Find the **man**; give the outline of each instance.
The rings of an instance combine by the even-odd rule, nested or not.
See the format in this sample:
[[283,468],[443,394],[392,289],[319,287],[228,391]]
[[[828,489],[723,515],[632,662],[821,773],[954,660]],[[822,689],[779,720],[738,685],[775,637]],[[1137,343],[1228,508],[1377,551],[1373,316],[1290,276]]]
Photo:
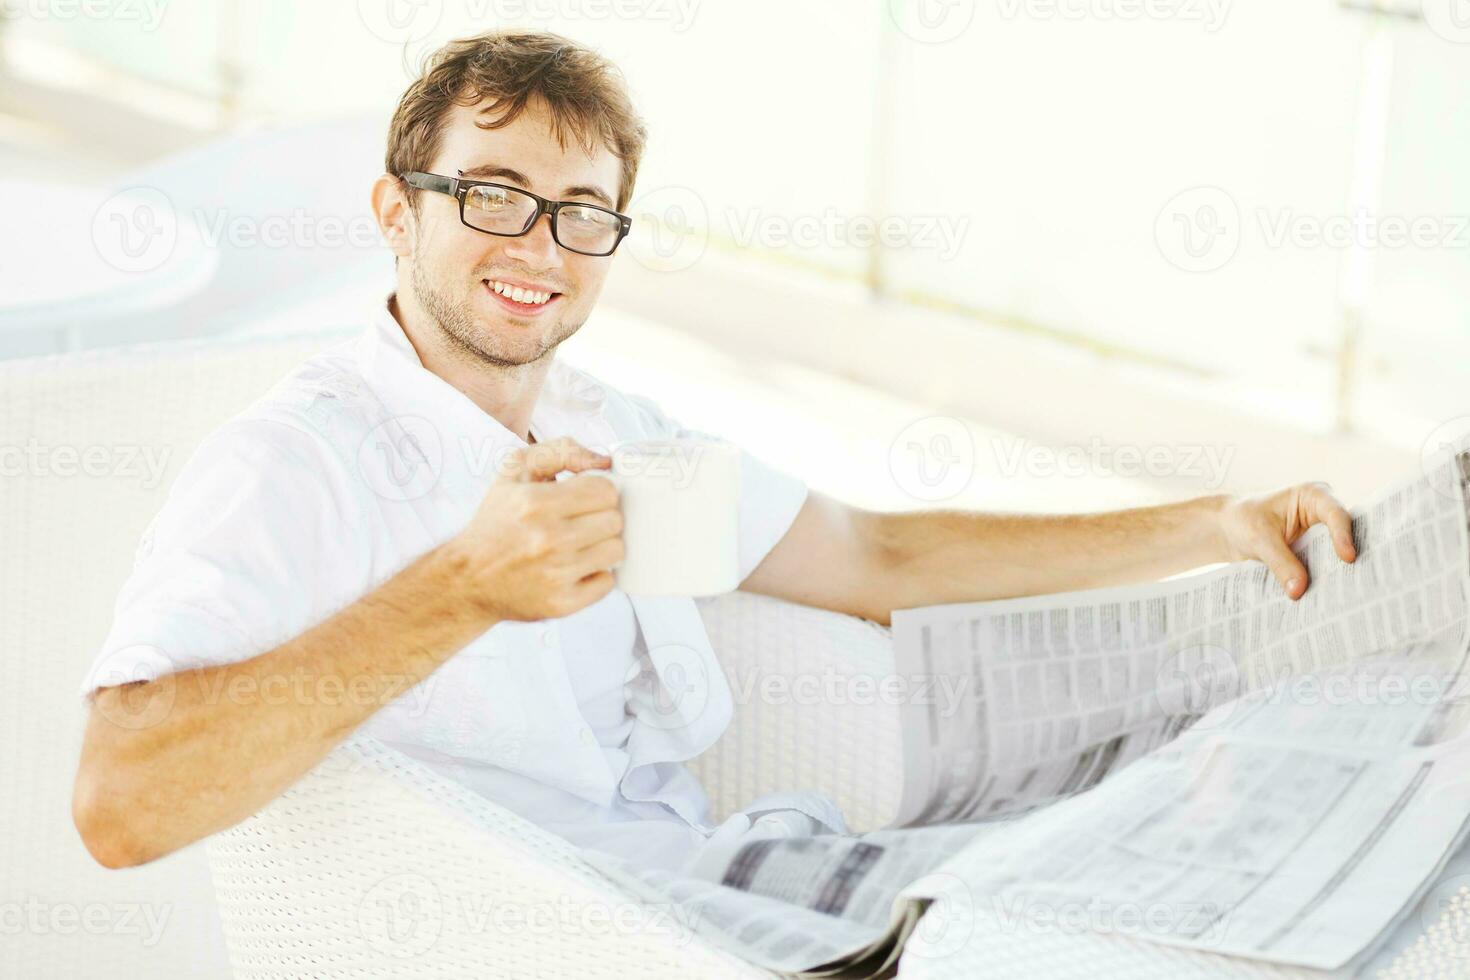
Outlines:
[[[723,846],[758,822],[785,832],[842,828],[841,814],[815,793],[761,799],[716,828],[701,787],[680,764],[712,744],[729,719],[729,700],[691,600],[632,598],[615,589],[609,569],[623,557],[619,503],[613,483],[584,473],[609,466],[602,450],[621,440],[684,435],[684,430],[647,400],[621,393],[555,361],[555,349],[590,316],[620,240],[646,134],[615,69],[600,57],[553,34],[502,32],[448,44],[404,95],[390,128],[386,172],[372,187],[372,206],[396,261],[396,287],[361,338],[315,357],[207,440],[185,468],[144,542],[85,690],[93,699],[74,795],[74,820],[91,854],[109,868],[144,863],[238,822],[274,799],[357,727],[577,844],[678,865],[719,834]],[[1314,522],[1328,524],[1341,559],[1354,560],[1349,515],[1320,483],[1249,499],[1214,498],[1084,517],[862,512],[817,494],[747,455],[743,459],[739,552],[742,589],[886,622],[894,608],[1075,589],[1149,579],[1216,561],[1261,559],[1293,599],[1309,584],[1289,544]],[[704,707],[677,725],[658,725],[656,651],[678,648],[704,673]]]

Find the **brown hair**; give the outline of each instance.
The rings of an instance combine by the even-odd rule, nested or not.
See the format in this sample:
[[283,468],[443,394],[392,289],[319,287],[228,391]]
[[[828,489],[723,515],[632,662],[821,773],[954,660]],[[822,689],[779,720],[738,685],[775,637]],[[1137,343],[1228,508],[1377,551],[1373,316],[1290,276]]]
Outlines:
[[520,115],[534,98],[545,104],[552,116],[552,131],[563,148],[569,133],[590,153],[599,142],[622,161],[616,208],[623,211],[630,199],[647,136],[646,127],[634,109],[620,69],[599,54],[554,33],[503,30],[451,41],[429,56],[421,74],[404,93],[390,125],[386,155],[387,172],[396,176],[427,170],[439,149],[444,118],[452,105],[473,105],[488,97],[494,110],[504,110],[488,128],[502,128]]

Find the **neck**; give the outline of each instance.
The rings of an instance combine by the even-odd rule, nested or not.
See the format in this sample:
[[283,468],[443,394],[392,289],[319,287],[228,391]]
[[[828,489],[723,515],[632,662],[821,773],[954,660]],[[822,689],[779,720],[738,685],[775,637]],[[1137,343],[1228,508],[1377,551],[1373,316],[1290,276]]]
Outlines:
[[517,365],[500,365],[489,362],[438,327],[411,299],[395,294],[389,302],[389,310],[402,328],[424,367],[460,391],[482,410],[523,441],[530,441],[529,427],[536,402],[553,359],[552,352],[534,362]]

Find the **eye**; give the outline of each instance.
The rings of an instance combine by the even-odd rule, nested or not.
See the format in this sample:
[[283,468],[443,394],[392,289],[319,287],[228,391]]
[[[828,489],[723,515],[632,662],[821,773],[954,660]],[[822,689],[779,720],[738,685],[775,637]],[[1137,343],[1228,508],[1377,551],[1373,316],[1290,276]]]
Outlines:
[[503,211],[513,206],[508,192],[503,188],[480,186],[469,188],[466,198],[466,206],[488,212]]

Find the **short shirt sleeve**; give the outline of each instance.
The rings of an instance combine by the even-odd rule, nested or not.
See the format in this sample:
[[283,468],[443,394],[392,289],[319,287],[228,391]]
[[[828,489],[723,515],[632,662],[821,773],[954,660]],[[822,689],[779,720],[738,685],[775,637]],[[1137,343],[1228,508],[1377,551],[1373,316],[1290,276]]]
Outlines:
[[243,419],[231,422],[210,436],[187,462],[139,546],[135,564],[116,601],[112,626],[81,687],[84,696],[101,687],[157,678],[178,670],[221,665],[256,656],[305,631],[367,589],[368,553],[359,512],[341,465],[325,441],[303,429],[275,420]]
[[[741,447],[741,482],[739,524],[739,578],[743,583],[790,529],[807,498],[808,488],[801,479],[775,467]],[[719,435],[684,427],[676,420],[663,413],[656,403],[642,396],[630,396],[661,438],[687,438],[722,439]]]

